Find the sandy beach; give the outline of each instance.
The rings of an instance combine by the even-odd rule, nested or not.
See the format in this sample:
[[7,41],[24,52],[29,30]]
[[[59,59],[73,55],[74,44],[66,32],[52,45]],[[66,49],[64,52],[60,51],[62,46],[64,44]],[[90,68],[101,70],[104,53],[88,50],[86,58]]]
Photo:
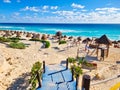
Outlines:
[[[24,49],[14,49],[7,46],[8,43],[0,43],[0,90],[16,90],[16,89],[13,88],[19,87],[18,88],[17,90],[26,90],[25,88],[27,88],[28,84],[29,72],[31,71],[32,65],[37,61],[41,61],[39,62],[45,61],[46,63],[46,65],[51,64],[59,64],[63,61],[67,61],[65,60],[69,57],[76,57],[77,55],[77,49],[79,48],[82,50],[84,50],[85,44],[84,45],[81,41],[80,45],[74,46],[70,48],[67,48],[68,45],[67,44],[59,45],[56,41],[51,39],[51,36],[46,40],[50,41],[51,46],[49,47],[51,48],[40,48],[42,47],[42,43],[40,42],[29,41],[29,38],[26,38],[24,35],[20,38],[24,38],[27,40],[20,40],[20,42],[22,42],[26,44],[28,46]],[[91,83],[90,90],[109,90],[110,88],[111,87],[117,83],[120,82],[120,78],[116,78],[109,81],[109,80],[98,84],[94,84],[94,83],[107,79],[109,79],[120,74],[120,63],[116,65],[116,61],[120,61],[120,48],[115,48],[112,46],[114,45],[110,46],[109,55],[110,56],[103,61],[95,60],[93,60],[89,57],[87,57],[88,60],[92,60],[93,62],[97,63],[97,67],[98,66],[96,70],[92,70],[91,72],[87,72],[84,74],[89,74],[91,77]],[[99,80],[95,80],[93,79],[95,75],[96,74],[97,74],[98,72],[101,77],[103,77]],[[82,56],[82,53],[79,53],[79,56]],[[96,56],[94,53],[93,56]],[[90,71],[88,70],[83,70],[86,71]],[[10,89],[11,87],[12,89]]]

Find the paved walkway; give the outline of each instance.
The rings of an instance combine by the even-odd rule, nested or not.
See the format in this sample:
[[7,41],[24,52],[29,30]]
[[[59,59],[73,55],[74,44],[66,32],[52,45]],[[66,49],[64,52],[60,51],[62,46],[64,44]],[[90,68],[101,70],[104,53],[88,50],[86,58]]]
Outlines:
[[56,65],[48,65],[46,66],[46,70],[44,71],[46,71],[44,75],[43,73],[42,87],[36,90],[75,90],[76,88],[75,89],[76,82],[75,81],[71,81],[72,79],[72,75],[70,70],[68,69],[67,71],[64,66],[58,65],[54,64]]

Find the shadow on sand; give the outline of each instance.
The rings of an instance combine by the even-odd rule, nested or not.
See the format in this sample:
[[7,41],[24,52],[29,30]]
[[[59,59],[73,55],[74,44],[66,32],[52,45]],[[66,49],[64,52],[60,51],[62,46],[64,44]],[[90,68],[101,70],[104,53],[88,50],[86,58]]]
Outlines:
[[86,60],[91,61],[98,61],[98,58],[93,56],[87,55],[85,58]]
[[16,78],[14,82],[10,85],[11,86],[6,89],[8,90],[27,90],[27,88],[29,85],[29,79],[28,81],[29,77],[29,73],[23,73],[20,77]]

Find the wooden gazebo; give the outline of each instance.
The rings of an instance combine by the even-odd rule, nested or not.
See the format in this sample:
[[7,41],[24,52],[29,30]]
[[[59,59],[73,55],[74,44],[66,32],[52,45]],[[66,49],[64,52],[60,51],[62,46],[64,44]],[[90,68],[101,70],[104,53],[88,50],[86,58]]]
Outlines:
[[[112,43],[108,38],[106,35],[104,35],[100,37],[96,42],[98,44],[97,51],[97,57],[98,55],[98,49],[101,49],[101,58],[102,56],[104,60],[104,56],[108,57],[109,51],[109,46],[113,44]],[[103,44],[107,46],[106,47],[105,49],[108,51],[104,52],[105,50],[99,46]]]

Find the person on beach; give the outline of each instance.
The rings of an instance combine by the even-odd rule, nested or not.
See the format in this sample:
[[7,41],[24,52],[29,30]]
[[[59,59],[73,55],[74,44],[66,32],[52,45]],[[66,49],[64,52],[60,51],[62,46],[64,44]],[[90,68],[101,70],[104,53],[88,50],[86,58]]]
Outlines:
[[88,55],[89,51],[89,47],[88,42],[85,46],[85,50],[87,53]]

